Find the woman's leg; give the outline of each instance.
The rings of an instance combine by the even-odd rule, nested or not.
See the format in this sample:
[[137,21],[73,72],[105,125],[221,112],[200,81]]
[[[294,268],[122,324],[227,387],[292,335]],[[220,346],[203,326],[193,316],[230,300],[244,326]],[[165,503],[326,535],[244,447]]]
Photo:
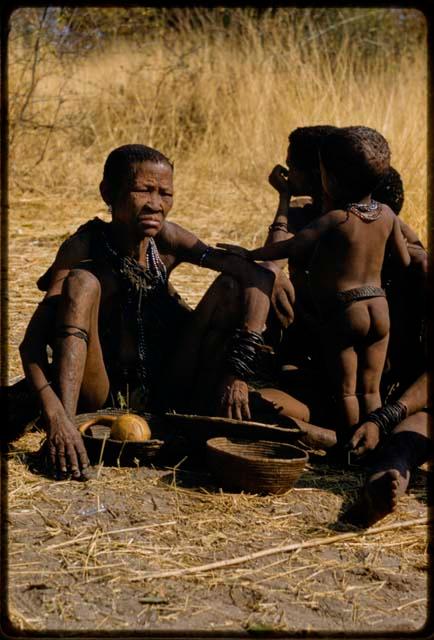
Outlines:
[[429,428],[429,414],[425,411],[420,411],[402,421],[395,429],[387,441],[374,452],[366,483],[358,499],[346,512],[342,518],[346,521],[359,527],[368,527],[395,510],[399,500],[407,490],[411,474],[418,466],[433,458],[434,452],[434,444]]
[[368,300],[367,304],[370,320],[369,330],[363,342],[358,354],[359,358],[359,382],[361,390],[361,418],[382,406],[380,392],[380,383],[385,364],[389,339],[390,321],[387,300],[381,297]]
[[166,372],[169,404],[175,408],[209,414],[216,410],[216,386],[221,378],[224,362],[226,341],[240,321],[242,306],[240,287],[234,279],[228,276],[220,275],[206,292],[189,319],[186,326],[175,347]]

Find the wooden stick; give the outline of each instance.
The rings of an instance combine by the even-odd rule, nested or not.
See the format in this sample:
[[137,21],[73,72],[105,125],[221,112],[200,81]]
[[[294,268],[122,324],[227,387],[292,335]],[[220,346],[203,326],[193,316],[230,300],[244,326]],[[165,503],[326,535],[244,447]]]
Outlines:
[[172,577],[223,568],[247,562],[251,560],[267,556],[278,553],[285,553],[304,548],[307,548],[339,542],[353,538],[379,533],[395,529],[428,524],[433,519],[420,518],[392,524],[369,529],[365,531],[355,531],[311,540],[278,547],[267,548],[260,551],[226,560],[217,561],[212,563],[181,569],[162,572],[157,572],[142,576],[143,579],[150,579],[168,577]]
[[[100,534],[100,536],[133,531],[153,528],[162,526],[166,526],[175,525],[177,521],[170,521],[166,522],[150,525],[143,525],[115,530],[103,531]],[[44,548],[45,551],[67,546],[79,543],[88,540],[92,538],[94,534],[90,534],[79,538],[77,537],[72,540],[66,541],[65,542],[49,546]]]

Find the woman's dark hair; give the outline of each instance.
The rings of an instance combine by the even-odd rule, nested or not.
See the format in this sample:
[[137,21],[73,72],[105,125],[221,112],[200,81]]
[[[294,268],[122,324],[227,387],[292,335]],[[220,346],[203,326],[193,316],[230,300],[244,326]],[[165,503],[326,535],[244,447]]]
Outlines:
[[113,196],[118,193],[126,178],[128,179],[134,176],[134,164],[147,161],[159,164],[167,164],[173,171],[173,164],[164,154],[153,148],[139,144],[127,144],[114,149],[109,154],[106,160],[103,171],[103,179],[109,188]]
[[337,127],[330,125],[318,125],[314,126],[300,127],[291,132],[289,136],[290,152],[290,158],[291,164],[298,170],[311,172],[317,170],[319,171],[319,150],[326,136],[338,130]]
[[379,184],[390,167],[390,150],[387,140],[376,130],[363,126],[352,126],[339,129],[324,138],[320,150],[321,160],[326,171],[332,175],[337,182],[339,193],[345,199],[356,201],[370,194]]

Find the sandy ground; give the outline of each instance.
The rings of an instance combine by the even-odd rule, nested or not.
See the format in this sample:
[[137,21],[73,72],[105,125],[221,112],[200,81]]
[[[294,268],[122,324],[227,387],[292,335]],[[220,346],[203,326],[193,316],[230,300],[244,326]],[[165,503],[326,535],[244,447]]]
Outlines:
[[[336,523],[341,507],[354,497],[361,482],[360,474],[333,469],[319,463],[310,463],[293,488],[283,495],[265,496],[224,492],[205,466],[170,468],[140,467],[136,468],[96,467],[89,482],[54,481],[35,471],[29,452],[37,449],[42,436],[32,432],[17,442],[8,463],[9,508],[7,514],[8,602],[11,621],[18,630],[83,631],[229,632],[236,634],[278,631],[291,633],[303,631],[394,632],[419,630],[427,617],[427,525],[416,524],[427,517],[425,473],[421,471],[396,512],[383,520],[377,533],[357,531]],[[280,552],[209,571],[201,571],[201,566],[220,560],[225,561],[266,549],[339,535],[354,531],[354,537],[284,553]],[[181,575],[158,576],[162,571]],[[400,528],[408,520],[417,522]],[[191,573],[182,575],[182,569],[190,569]]]
[[[7,462],[7,484],[5,557],[8,613],[15,630],[46,631],[55,635],[61,631],[116,632],[224,632],[238,635],[266,633],[272,630],[291,633],[312,631],[373,633],[414,631],[423,628],[427,614],[427,526],[419,523],[401,529],[398,524],[427,517],[426,474],[421,470],[395,512],[379,524],[396,527],[370,534],[358,531],[355,537],[285,553],[279,553],[206,572],[198,569],[201,565],[287,544],[310,541],[351,531],[335,525],[342,506],[354,498],[363,480],[359,473],[338,471],[312,462],[293,489],[281,496],[261,496],[223,492],[205,466],[189,472],[180,468],[94,468],[94,478],[86,483],[68,481],[56,482],[33,469],[30,454],[38,449],[42,435],[33,432],[17,442]],[[43,197],[26,202],[13,202],[9,255],[9,377],[21,374],[17,348],[29,318],[41,294],[35,289],[35,280],[50,263],[61,238],[99,209],[90,201],[84,206],[67,205],[78,212],[75,218],[64,216],[65,225],[59,234],[59,202]],[[176,275],[175,285],[194,306],[214,274],[189,268]],[[191,574],[158,578],[158,573],[197,567]]]

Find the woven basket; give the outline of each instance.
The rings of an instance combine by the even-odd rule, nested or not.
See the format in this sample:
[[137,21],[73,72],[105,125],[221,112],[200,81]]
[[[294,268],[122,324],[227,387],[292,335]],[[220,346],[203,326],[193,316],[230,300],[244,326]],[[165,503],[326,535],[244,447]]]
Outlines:
[[278,494],[283,493],[292,487],[303,471],[308,458],[307,453],[301,449],[289,444],[262,440],[254,441],[217,437],[207,441],[207,458],[210,469],[225,488],[241,490],[256,493],[269,493]]
[[153,437],[145,441],[120,441],[109,438],[111,427],[98,423],[98,419],[103,419],[104,416],[117,416],[127,413],[135,413],[135,412],[118,409],[104,409],[92,413],[78,414],[74,421],[75,425],[81,432],[88,456],[91,464],[97,464],[103,461],[106,466],[133,466],[146,464],[155,461],[164,444],[163,440],[154,437],[162,432],[159,418],[150,414],[142,413],[138,414],[147,420]]

